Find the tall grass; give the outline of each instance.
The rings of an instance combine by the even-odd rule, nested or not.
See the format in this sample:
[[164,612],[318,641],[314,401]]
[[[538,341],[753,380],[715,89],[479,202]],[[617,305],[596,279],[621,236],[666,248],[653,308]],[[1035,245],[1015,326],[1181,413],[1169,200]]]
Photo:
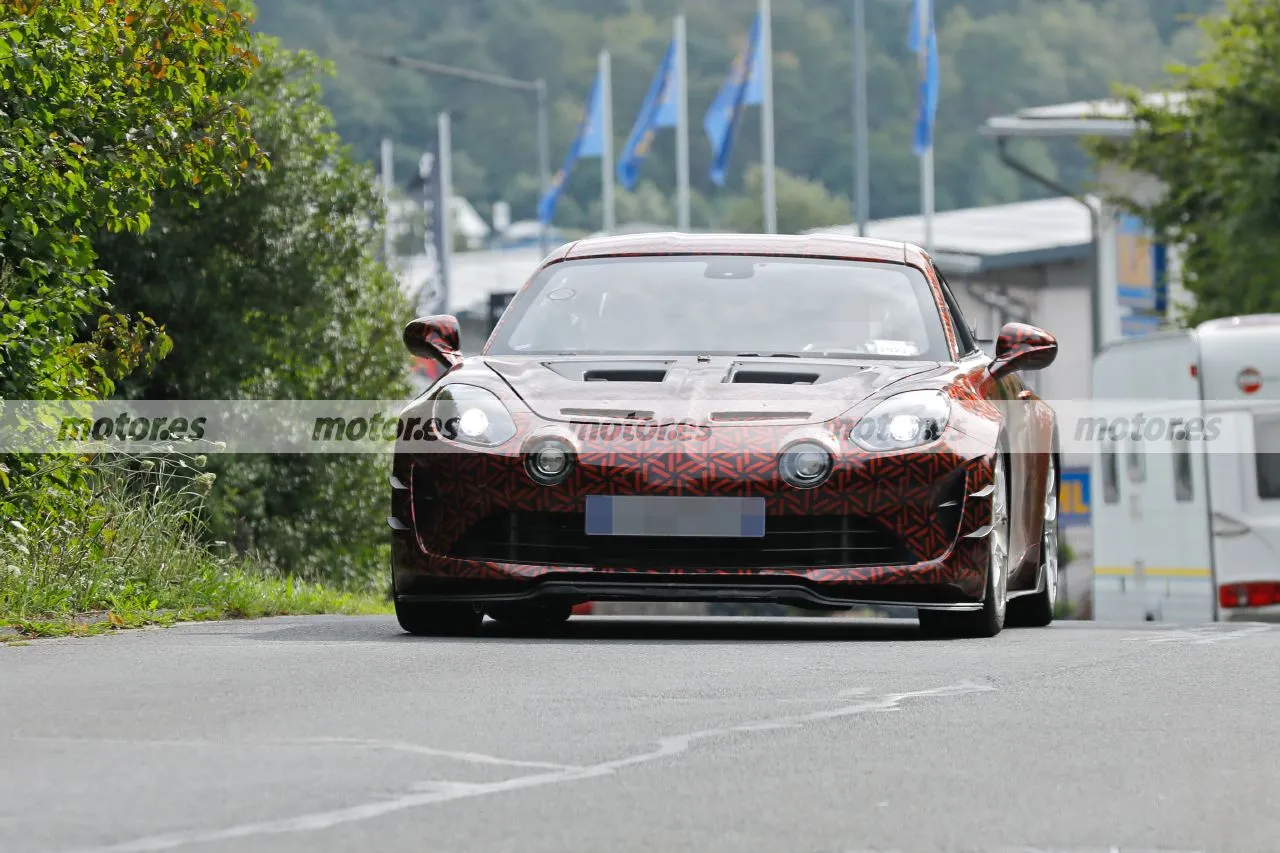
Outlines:
[[[203,471],[204,458],[170,455],[148,458],[128,457],[99,458],[92,463],[82,481],[69,489],[46,489],[22,516],[0,522],[0,621],[37,633],[58,633],[88,613],[105,615],[107,624],[126,625],[185,618],[248,617],[288,613],[371,612],[386,609],[379,596],[302,583],[273,573],[251,558],[236,555],[224,544],[202,538],[204,501],[214,483],[214,474]],[[31,482],[51,482],[41,475]]]

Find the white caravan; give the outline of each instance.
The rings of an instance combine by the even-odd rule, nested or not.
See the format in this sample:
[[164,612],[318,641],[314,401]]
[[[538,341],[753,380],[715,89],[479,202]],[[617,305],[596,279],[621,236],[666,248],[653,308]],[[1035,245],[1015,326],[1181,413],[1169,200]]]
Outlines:
[[1081,419],[1061,425],[1066,441],[1088,440],[1093,448],[1091,512],[1094,543],[1093,619],[1192,622],[1228,620],[1280,621],[1280,314],[1216,319],[1192,329],[1154,334],[1109,345],[1094,359],[1092,415],[1104,416],[1109,429],[1099,429],[1100,418]]

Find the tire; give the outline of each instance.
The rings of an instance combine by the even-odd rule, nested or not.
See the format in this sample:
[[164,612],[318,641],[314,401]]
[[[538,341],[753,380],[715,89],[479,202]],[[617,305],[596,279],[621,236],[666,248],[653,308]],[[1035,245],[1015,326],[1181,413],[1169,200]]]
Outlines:
[[397,600],[395,606],[397,620],[404,631],[416,636],[473,636],[478,633],[484,614],[473,605],[462,603],[438,603],[404,602]]
[[1049,460],[1041,543],[1039,589],[1036,593],[1015,599],[1009,603],[1008,624],[1012,627],[1046,627],[1054,621],[1059,589],[1059,559],[1058,480],[1057,464],[1051,454]]
[[491,605],[485,609],[486,614],[502,625],[527,630],[545,629],[565,623],[572,615],[573,604],[565,602],[547,601],[549,602],[526,602]]
[[929,636],[987,638],[996,636],[1004,627],[1009,604],[1007,592],[1009,565],[1008,545],[1010,536],[1010,491],[1007,474],[1008,468],[1005,454],[1001,452],[996,456],[993,471],[993,491],[991,495],[991,531],[986,538],[988,545],[988,569],[982,610],[975,611],[947,611],[920,609],[918,615],[922,631]]

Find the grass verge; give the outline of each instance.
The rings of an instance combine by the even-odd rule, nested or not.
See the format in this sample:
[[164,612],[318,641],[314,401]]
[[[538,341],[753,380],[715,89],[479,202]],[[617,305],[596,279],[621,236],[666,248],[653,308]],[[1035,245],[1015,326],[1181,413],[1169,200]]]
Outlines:
[[201,537],[200,512],[204,496],[213,485],[212,474],[200,473],[203,459],[171,458],[98,462],[88,479],[74,488],[41,494],[22,519],[13,518],[0,522],[0,642],[20,641],[26,638],[94,634],[118,629],[170,624],[179,621],[329,613],[366,614],[390,612],[390,603],[382,591],[348,590],[271,573],[253,560],[232,555],[224,543],[208,543]]

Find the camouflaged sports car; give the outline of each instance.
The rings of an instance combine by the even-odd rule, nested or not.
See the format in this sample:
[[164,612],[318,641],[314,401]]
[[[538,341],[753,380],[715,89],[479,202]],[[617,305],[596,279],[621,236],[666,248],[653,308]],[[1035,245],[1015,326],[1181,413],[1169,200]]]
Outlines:
[[477,631],[484,617],[536,626],[564,621],[584,601],[776,602],[816,609],[844,609],[863,604],[917,608],[921,625],[930,634],[992,636],[1007,624],[1046,625],[1053,619],[1057,592],[1057,430],[1054,412],[1025,385],[1018,373],[1048,367],[1058,348],[1051,334],[1019,323],[1003,327],[991,356],[978,345],[946,282],[925,252],[909,244],[843,237],[650,234],[582,240],[554,251],[515,296],[479,356],[462,357],[455,317],[426,317],[407,325],[404,343],[431,373],[432,386],[403,410],[391,477],[394,596],[400,625],[412,634],[463,634]]

